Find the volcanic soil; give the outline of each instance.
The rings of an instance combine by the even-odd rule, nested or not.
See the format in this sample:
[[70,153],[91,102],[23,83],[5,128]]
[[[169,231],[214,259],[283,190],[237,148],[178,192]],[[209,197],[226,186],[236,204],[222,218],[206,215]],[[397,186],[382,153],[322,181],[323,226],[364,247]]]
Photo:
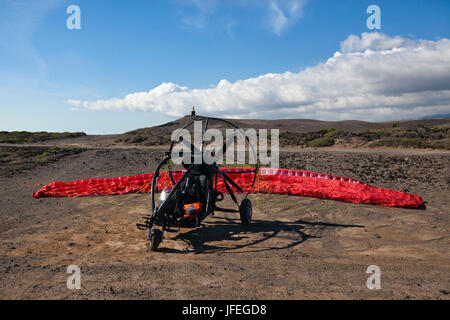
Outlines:
[[[448,151],[402,150],[384,150],[359,151],[302,149],[280,152],[281,167],[322,172],[355,178],[376,186],[402,190],[421,195],[427,202],[425,210],[391,208],[281,195],[251,194],[254,209],[252,225],[242,226],[237,215],[221,212],[208,218],[200,228],[175,230],[166,233],[159,252],[149,252],[145,231],[137,230],[135,225],[150,209],[149,194],[137,194],[98,197],[33,199],[31,194],[50,182],[151,173],[163,155],[163,148],[96,147],[98,136],[93,143],[74,147],[29,145],[0,147],[0,299],[317,299],[449,299],[450,283],[449,229],[450,223],[450,159]],[[81,289],[69,290],[66,286],[68,265],[79,265],[81,272]],[[375,264],[381,269],[381,289],[368,290],[366,268]],[[232,206],[232,201],[226,200],[226,206]]]

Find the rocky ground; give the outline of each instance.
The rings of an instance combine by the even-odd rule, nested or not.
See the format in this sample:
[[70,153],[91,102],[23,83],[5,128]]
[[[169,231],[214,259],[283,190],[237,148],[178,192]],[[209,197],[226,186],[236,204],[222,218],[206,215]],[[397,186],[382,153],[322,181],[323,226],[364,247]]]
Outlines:
[[[324,299],[331,298],[354,299],[449,299],[450,283],[449,227],[450,223],[450,155],[447,151],[433,152],[406,150],[347,151],[339,150],[287,150],[282,152],[280,166],[284,168],[303,169],[356,178],[376,186],[403,190],[420,195],[428,202],[424,211],[344,203],[328,200],[276,195],[252,195],[255,221],[245,228],[234,214],[221,213],[207,219],[201,228],[176,230],[166,234],[160,252],[149,252],[145,232],[136,229],[135,223],[150,210],[149,196],[145,194],[101,197],[32,199],[31,194],[51,181],[69,181],[87,178],[120,176],[152,172],[163,155],[162,148],[98,148],[93,145],[69,148],[44,146],[0,146],[0,299],[7,299],[232,299]],[[366,288],[367,267],[375,264],[381,268],[381,290],[370,290]],[[79,265],[81,269],[81,290],[69,290],[66,285],[68,265]]]

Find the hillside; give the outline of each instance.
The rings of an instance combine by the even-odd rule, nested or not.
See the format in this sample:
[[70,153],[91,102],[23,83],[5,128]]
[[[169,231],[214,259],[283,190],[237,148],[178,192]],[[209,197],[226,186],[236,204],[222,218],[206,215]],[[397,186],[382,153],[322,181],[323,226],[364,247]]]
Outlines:
[[[247,119],[228,119],[245,130],[249,128],[262,129],[280,129],[280,146],[285,147],[290,146],[317,147],[339,145],[346,147],[376,147],[380,146],[414,148],[450,149],[450,119],[430,119],[384,122],[369,122],[353,120],[339,121],[323,121],[307,119],[291,119],[269,120]],[[169,143],[172,131],[185,125],[193,118],[187,116],[159,126],[139,129],[122,134],[114,141],[121,144],[150,146],[155,145],[165,145]]]
[[[376,147],[433,149],[450,150],[450,118],[444,119],[428,119],[382,122],[370,122],[353,120],[337,121],[323,121],[307,119],[287,119],[271,120],[249,119],[228,119],[232,122],[245,130],[249,128],[262,129],[279,129],[279,136],[280,146],[289,148],[293,147],[300,148],[310,147],[314,148],[335,146],[345,148],[371,148]],[[81,133],[16,132],[0,131],[0,144],[7,145],[38,145],[63,147],[68,145],[82,147],[119,147],[162,146],[170,144],[171,135],[174,130],[182,127],[193,119],[189,116],[184,117],[158,126],[138,129],[121,134],[107,135],[88,135]],[[215,127],[213,122],[210,127]],[[196,118],[201,120],[201,116]]]

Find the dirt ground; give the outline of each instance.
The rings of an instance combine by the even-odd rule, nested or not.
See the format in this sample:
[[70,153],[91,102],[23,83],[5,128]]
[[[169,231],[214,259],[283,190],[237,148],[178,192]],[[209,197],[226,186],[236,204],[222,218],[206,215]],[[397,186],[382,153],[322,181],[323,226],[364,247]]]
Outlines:
[[[402,190],[421,195],[427,202],[425,211],[355,204],[301,197],[256,194],[251,196],[254,208],[253,223],[246,227],[241,225],[236,214],[218,213],[204,221],[203,227],[166,233],[159,252],[149,252],[145,231],[137,230],[135,224],[150,210],[149,194],[80,198],[59,198],[33,199],[31,194],[52,181],[69,181],[87,178],[122,176],[152,172],[163,154],[162,149],[91,148],[75,153],[70,153],[48,162],[36,162],[33,155],[26,161],[21,157],[0,165],[0,299],[353,299],[449,299],[450,283],[449,227],[450,223],[450,152],[436,153],[383,150],[364,152],[296,150],[282,152],[280,166],[284,168],[303,169],[356,178],[376,186]],[[66,285],[68,265],[78,265],[81,269],[81,290],[69,290]],[[381,268],[381,290],[370,290],[366,287],[367,269],[372,264]],[[42,153],[40,149],[31,154]]]

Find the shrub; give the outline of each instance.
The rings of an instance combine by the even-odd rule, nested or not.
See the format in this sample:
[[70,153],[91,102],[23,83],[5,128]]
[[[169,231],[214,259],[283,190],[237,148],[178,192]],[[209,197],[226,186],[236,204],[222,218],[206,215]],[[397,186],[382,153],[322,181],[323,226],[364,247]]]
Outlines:
[[336,129],[332,128],[328,128],[324,129],[321,129],[319,132],[322,134],[326,134],[336,131]]
[[330,146],[334,145],[335,142],[333,138],[329,136],[325,136],[325,137],[318,138],[307,142],[307,146],[310,147],[321,147]]
[[146,138],[141,136],[136,136],[138,137],[132,138],[134,139],[130,142],[134,143],[138,143],[142,142],[146,140]]
[[19,144],[23,143],[25,142],[21,139],[7,137],[3,137],[1,138],[0,139],[0,143]]
[[435,149],[443,149],[450,150],[450,139],[444,139],[440,140],[434,141],[431,143],[431,147]]

